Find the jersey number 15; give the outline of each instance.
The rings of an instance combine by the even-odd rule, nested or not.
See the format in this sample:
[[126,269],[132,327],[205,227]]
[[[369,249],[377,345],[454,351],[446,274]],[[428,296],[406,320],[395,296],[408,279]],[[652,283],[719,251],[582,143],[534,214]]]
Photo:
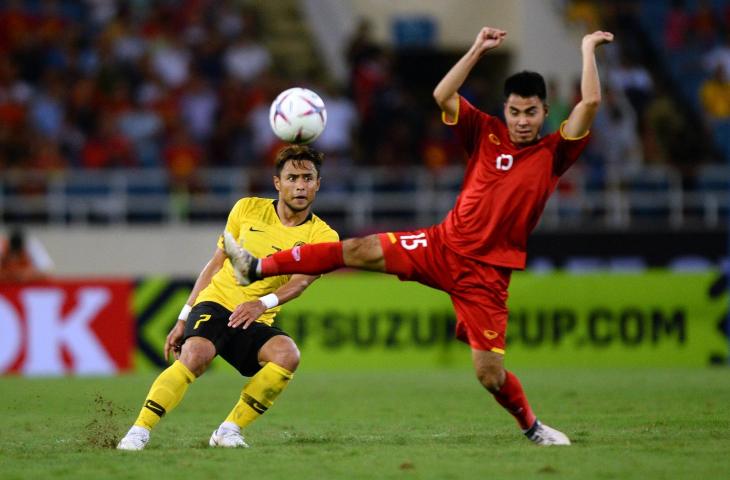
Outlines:
[[405,235],[400,237],[400,243],[402,247],[408,250],[414,250],[419,247],[427,247],[427,240],[425,232],[414,235]]

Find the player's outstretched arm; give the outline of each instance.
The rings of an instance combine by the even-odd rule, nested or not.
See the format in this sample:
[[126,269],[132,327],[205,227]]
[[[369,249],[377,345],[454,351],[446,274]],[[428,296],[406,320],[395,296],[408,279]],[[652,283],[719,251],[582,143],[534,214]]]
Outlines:
[[613,34],[609,32],[597,31],[583,37],[581,48],[582,58],[581,91],[581,100],[573,109],[563,129],[563,134],[570,138],[579,138],[588,132],[598,110],[601,100],[601,90],[595,55],[595,50],[597,46],[613,41]]
[[483,27],[477,35],[474,43],[464,55],[449,71],[443,78],[436,87],[433,93],[434,99],[446,116],[447,121],[451,121],[455,119],[458,111],[458,90],[463,84],[469,74],[478,61],[486,52],[499,46],[503,41],[507,33],[506,31],[489,27]]
[[[186,306],[181,313],[185,312],[185,317],[190,308],[195,302],[200,292],[210,284],[212,278],[222,267],[224,262],[227,257],[224,251],[220,249],[216,249],[214,255],[201,271],[186,302]],[[164,356],[167,361],[171,352],[176,360],[179,356],[183,337],[186,318],[181,317],[180,317],[167,336],[164,348]]]
[[[241,304],[237,307],[229,318],[228,326],[234,328],[240,327],[245,329],[252,323],[258,319],[264,312],[270,308],[266,303],[270,301],[263,297],[261,299],[245,302]],[[297,297],[320,276],[294,274],[287,283],[283,285],[274,292],[275,299],[274,300],[277,305],[283,304]]]

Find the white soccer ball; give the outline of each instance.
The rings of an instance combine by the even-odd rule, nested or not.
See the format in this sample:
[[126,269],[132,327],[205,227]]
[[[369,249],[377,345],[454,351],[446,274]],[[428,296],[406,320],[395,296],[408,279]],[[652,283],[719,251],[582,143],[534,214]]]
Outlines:
[[298,144],[306,144],[315,140],[324,130],[327,120],[327,114],[324,103],[320,97],[313,91],[304,88],[294,87],[286,90],[279,94],[271,105],[269,118],[271,127],[276,136],[286,142]]

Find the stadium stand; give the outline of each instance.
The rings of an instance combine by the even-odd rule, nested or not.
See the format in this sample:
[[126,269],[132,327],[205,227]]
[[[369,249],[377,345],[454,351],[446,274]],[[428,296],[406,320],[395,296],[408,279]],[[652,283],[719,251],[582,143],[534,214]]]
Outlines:
[[[332,89],[296,1],[269,2],[263,1],[112,2],[30,1],[5,2],[0,8],[0,217],[1,223],[96,224],[207,222],[221,220],[234,200],[243,195],[270,195],[271,155],[279,145],[268,129],[267,108],[274,95],[293,80],[323,92]],[[699,228],[714,229],[727,225],[730,183],[721,125],[706,121],[698,91],[711,72],[690,65],[699,58],[720,58],[730,13],[724,2],[669,2],[646,0],[639,2],[564,1],[566,21],[586,28],[599,22],[618,32],[619,46],[604,60],[615,106],[601,122],[610,139],[626,138],[623,150],[610,152],[603,147],[590,149],[581,165],[567,174],[550,203],[540,228],[547,230],[562,228],[624,230],[636,227],[663,229]],[[354,37],[347,53],[351,78],[338,99],[344,112],[355,110],[357,119],[347,121],[354,142],[332,153],[335,165],[316,207],[346,236],[396,225],[402,228],[438,221],[450,206],[460,183],[462,157],[445,127],[424,120],[432,107],[430,96],[412,94],[434,86],[404,86],[390,51],[371,39]],[[618,169],[613,158],[619,158],[631,151],[631,164]],[[714,13],[714,22],[707,22],[707,7]],[[478,93],[478,86],[466,85],[465,90]]]

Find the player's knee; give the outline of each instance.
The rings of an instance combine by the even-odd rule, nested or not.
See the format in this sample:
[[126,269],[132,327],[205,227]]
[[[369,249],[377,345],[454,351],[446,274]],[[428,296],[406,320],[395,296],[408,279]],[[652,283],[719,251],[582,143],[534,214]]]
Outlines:
[[343,241],[343,256],[348,259],[359,262],[363,262],[367,260],[367,250],[364,244],[364,239],[360,238],[351,238]]
[[207,369],[216,354],[214,345],[208,339],[199,339],[205,341],[190,341],[193,339],[189,339],[183,345],[180,357],[180,361],[197,377],[203,374]]
[[499,391],[504,382],[504,375],[502,369],[485,368],[476,371],[477,378],[484,388],[493,393],[495,393]]
[[278,355],[274,361],[276,364],[290,371],[290,372],[294,372],[298,367],[300,360],[300,354],[299,350],[292,341],[292,347],[287,349],[283,351]]
[[286,336],[281,335],[275,337],[268,342],[261,350],[259,357],[261,363],[272,362],[292,372],[296,370],[300,361],[300,352],[297,346],[293,340]]

